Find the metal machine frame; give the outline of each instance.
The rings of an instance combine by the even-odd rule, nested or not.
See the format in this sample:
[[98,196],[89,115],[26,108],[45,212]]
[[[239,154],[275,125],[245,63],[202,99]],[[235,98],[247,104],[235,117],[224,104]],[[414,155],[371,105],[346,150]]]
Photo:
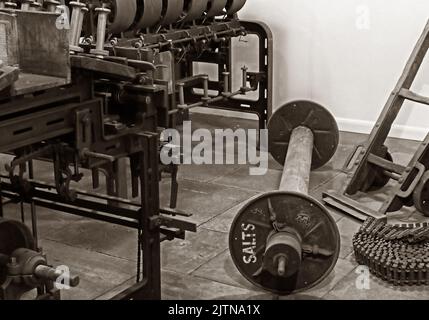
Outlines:
[[[55,11],[60,3],[54,0],[28,2],[0,1],[0,33],[5,28],[8,40],[6,53],[0,51],[0,75],[0,152],[14,155],[13,161],[6,166],[7,175],[1,176],[0,219],[3,215],[3,205],[30,203],[33,235],[37,251],[38,234],[36,206],[132,228],[138,230],[137,283],[119,294],[113,299],[161,299],[160,242],[185,237],[185,231],[196,232],[196,225],[176,217],[189,216],[174,209],[177,197],[177,165],[166,166],[159,163],[161,128],[174,128],[189,116],[188,110],[198,106],[253,113],[258,115],[260,128],[264,128],[272,108],[272,35],[267,26],[258,22],[240,21],[236,14],[247,0],[208,0],[210,11],[196,1],[190,1],[186,12],[182,12],[184,0],[147,0],[138,2],[154,10],[166,5],[159,20],[146,13],[140,15],[134,0],[82,1],[65,2],[71,9],[70,31],[53,27],[59,16]],[[259,39],[259,70],[252,72],[243,67],[242,85],[237,91],[232,91],[232,39],[254,33]],[[106,194],[73,190],[71,184],[82,180],[83,170],[91,172],[94,190],[100,186],[100,172],[106,176]],[[159,208],[159,179],[164,171],[172,175],[171,209]],[[209,81],[208,75],[195,75],[192,66],[193,62],[206,62],[219,65],[219,81]],[[34,170],[33,160],[46,161],[53,165],[54,183],[39,181]],[[126,168],[122,162],[128,158],[130,163],[132,198],[141,197],[139,201],[127,200]],[[48,287],[38,286],[39,297],[46,299],[59,298],[58,292],[51,293]],[[259,89],[259,99],[252,101],[236,97]],[[34,33],[27,27],[34,23],[47,32]],[[9,265],[0,252],[0,271]],[[209,90],[218,90],[218,96],[209,96]],[[197,95],[193,89],[203,89],[203,95]],[[136,14],[134,22],[130,17],[134,10]]]

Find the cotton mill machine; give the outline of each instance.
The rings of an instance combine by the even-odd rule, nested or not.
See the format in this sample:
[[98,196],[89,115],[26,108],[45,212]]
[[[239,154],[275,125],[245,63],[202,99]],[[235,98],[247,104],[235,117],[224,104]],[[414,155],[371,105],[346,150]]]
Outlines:
[[[0,151],[8,160],[1,178],[0,229],[0,299],[19,299],[27,292],[37,289],[37,299],[60,299],[57,278],[64,276],[72,288],[80,283],[77,275],[64,275],[48,263],[48,253],[42,252],[38,242],[37,211],[39,207],[137,229],[137,283],[117,295],[113,299],[161,299],[160,245],[162,241],[185,237],[186,231],[196,232],[196,225],[179,217],[188,215],[175,210],[177,191],[177,166],[159,164],[160,134],[164,128],[174,128],[189,117],[189,110],[196,107],[218,108],[256,114],[259,118],[260,127],[264,128],[271,112],[272,78],[272,37],[269,29],[262,23],[239,20],[237,14],[247,0],[112,0],[106,1],[0,0]],[[252,34],[258,38],[258,70],[251,70],[241,65],[237,67],[233,56],[233,41]],[[159,183],[161,173],[170,173],[172,182],[170,208],[160,208]],[[18,217],[5,217],[4,210],[7,206],[26,203],[31,210],[31,222]],[[53,174],[50,181],[40,180],[34,167],[36,161],[51,165]],[[213,64],[217,69],[217,78],[198,73],[198,64]],[[78,186],[89,175],[94,189],[102,188],[103,192],[82,191]],[[240,84],[234,89],[234,74],[238,69]],[[245,96],[252,91],[257,94],[254,100]],[[100,181],[101,175],[105,176],[106,184]],[[128,195],[128,184],[132,194]]]

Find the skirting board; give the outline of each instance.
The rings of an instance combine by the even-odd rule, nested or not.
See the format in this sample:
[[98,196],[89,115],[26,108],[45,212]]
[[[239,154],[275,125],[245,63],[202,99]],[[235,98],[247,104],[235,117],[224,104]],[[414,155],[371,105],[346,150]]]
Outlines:
[[[422,141],[428,133],[428,129],[426,128],[409,126],[401,125],[394,125],[390,133],[389,137],[411,140]],[[369,134],[373,128],[375,124],[375,122],[352,119],[342,118],[336,118],[340,131],[347,132],[359,133],[364,134]],[[196,108],[192,109],[192,113],[198,113],[207,114],[244,119],[256,120],[257,119],[256,115],[244,113],[222,110],[211,109],[205,108]]]
[[[390,137],[411,140],[422,141],[428,133],[428,129],[426,128],[409,126],[401,125],[393,125],[392,129],[389,135]],[[375,122],[359,120],[342,118],[336,118],[340,131],[357,133],[368,134],[370,133],[375,125]]]

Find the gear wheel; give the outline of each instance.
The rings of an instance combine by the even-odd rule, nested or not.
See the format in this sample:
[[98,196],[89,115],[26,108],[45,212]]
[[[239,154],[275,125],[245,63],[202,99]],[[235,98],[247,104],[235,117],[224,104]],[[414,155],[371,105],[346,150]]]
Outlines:
[[410,229],[387,225],[385,219],[379,219],[369,218],[364,223],[359,231],[353,238],[353,246],[356,259],[359,264],[368,266],[371,272],[378,277],[395,285],[429,285],[429,228],[425,227]]

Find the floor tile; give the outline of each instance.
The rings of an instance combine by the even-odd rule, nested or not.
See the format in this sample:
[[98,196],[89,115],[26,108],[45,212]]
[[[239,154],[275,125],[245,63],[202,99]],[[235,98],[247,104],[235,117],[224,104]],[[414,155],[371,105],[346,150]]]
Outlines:
[[112,256],[130,260],[136,260],[137,240],[137,231],[129,228],[88,219],[83,219],[70,224],[57,231],[48,233],[46,236],[47,239],[92,251],[101,253]]
[[69,267],[71,273],[80,277],[80,283],[78,287],[62,291],[62,296],[64,300],[75,299],[84,300],[89,299],[93,299],[104,292],[120,284],[131,277],[135,271],[135,263],[127,260],[121,259],[76,247],[70,246],[57,242],[46,240],[41,240],[40,244],[47,255],[49,263],[57,267],[61,265]]
[[371,275],[370,277],[368,289],[358,289],[357,283],[359,280],[359,275],[356,268],[339,282],[324,298],[331,300],[399,300],[397,299],[406,300],[412,300],[416,299],[425,300],[429,299],[429,291],[427,287],[396,287]]
[[338,227],[341,237],[341,241],[340,258],[345,259],[353,252],[352,241],[354,234],[357,233],[361,225],[361,224],[351,218],[345,217],[337,222]]
[[163,269],[187,274],[193,271],[216,256],[228,247],[228,236],[227,234],[201,228],[199,228],[197,233],[188,233],[186,240],[179,240],[179,239],[169,242],[162,243],[162,250],[161,257]]
[[[177,209],[179,210],[194,215],[189,219],[200,225],[219,215],[256,194],[254,191],[243,190],[238,188],[224,186],[214,183],[203,183],[185,180],[179,180],[179,192]],[[162,184],[161,201],[162,206],[169,206],[169,185],[165,184]]]

